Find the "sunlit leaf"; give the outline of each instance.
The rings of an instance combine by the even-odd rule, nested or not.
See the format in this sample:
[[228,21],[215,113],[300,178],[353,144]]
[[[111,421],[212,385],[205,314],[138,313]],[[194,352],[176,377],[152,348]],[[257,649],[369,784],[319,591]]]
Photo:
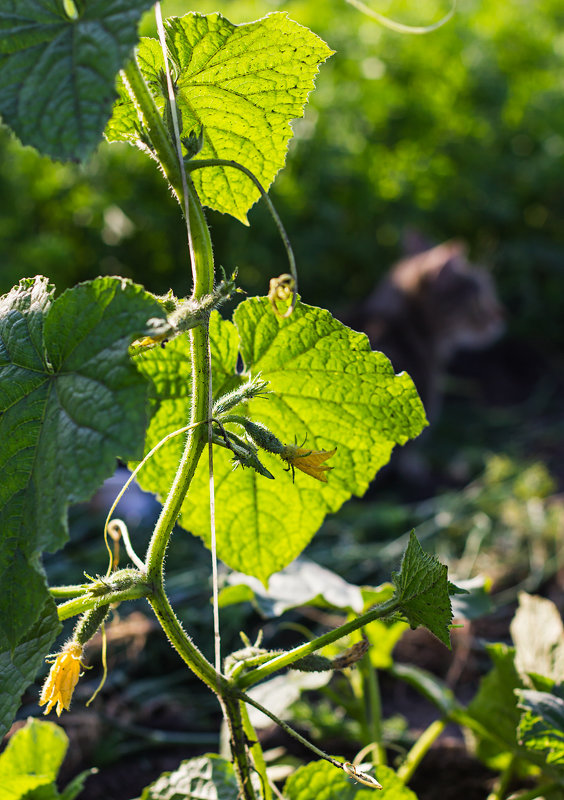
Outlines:
[[[304,443],[313,449],[336,450],[326,484],[298,471],[294,480],[279,457],[260,451],[260,458],[276,480],[267,480],[252,470],[232,469],[231,454],[223,448],[214,447],[215,491],[219,557],[235,569],[260,579],[263,583],[299,555],[329,513],[336,511],[351,495],[363,495],[377,470],[389,460],[394,445],[418,435],[425,423],[424,411],[412,382],[405,373],[396,376],[389,361],[382,354],[372,352],[366,337],[349,329],[324,310],[301,303],[287,320],[276,317],[266,299],[250,299],[239,305],[232,324],[213,314],[210,329],[212,354],[217,346],[222,358],[214,361],[214,393],[215,397],[260,372],[272,393],[252,399],[241,411],[263,423],[285,443]],[[147,451],[169,432],[185,425],[188,414],[188,367],[175,371],[183,356],[188,363],[189,344],[179,338],[166,348],[141,360],[138,365],[149,378],[155,376],[159,407],[148,430]],[[209,492],[207,459],[202,459],[182,509],[182,525],[209,542]],[[169,489],[184,443],[180,437],[161,448],[140,473],[141,486],[163,497]],[[237,346],[245,366],[242,375],[237,372]]]
[[[176,99],[182,118],[182,136],[203,131],[203,145],[197,159],[219,158],[237,161],[252,171],[266,190],[284,163],[291,133],[290,120],[301,116],[319,66],[332,53],[326,44],[309,30],[288,19],[285,13],[273,13],[253,23],[234,25],[219,14],[204,15],[192,13],[179,18],[172,17],[165,22],[167,41],[177,89]],[[239,171],[226,167],[213,167],[193,172],[193,179],[202,204],[246,221],[247,212],[260,195],[256,187]],[[106,131],[109,141],[138,141],[138,113],[125,87],[121,83],[118,87],[120,97]],[[138,61],[160,110],[164,111],[166,92],[160,77],[163,63],[159,42],[143,38],[138,53]]]

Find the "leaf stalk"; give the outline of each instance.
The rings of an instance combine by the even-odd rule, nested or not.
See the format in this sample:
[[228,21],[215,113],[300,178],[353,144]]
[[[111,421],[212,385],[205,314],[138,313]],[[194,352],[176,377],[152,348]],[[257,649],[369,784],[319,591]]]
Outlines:
[[349,634],[374,620],[387,617],[400,609],[400,601],[394,597],[356,618],[306,643],[275,657],[271,660],[252,671],[242,675],[237,682],[238,686],[243,690],[263,680],[279,670],[292,664],[296,661]]

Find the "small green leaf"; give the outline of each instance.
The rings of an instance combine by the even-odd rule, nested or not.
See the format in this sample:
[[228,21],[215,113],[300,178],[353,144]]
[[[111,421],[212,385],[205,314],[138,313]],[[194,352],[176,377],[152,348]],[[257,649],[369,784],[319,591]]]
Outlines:
[[6,749],[0,757],[0,780],[3,786],[12,778],[26,776],[41,776],[45,782],[53,782],[56,778],[68,747],[68,737],[62,728],[51,722],[29,718],[25,726],[16,732],[11,738]]
[[403,613],[412,627],[424,626],[448,647],[450,647],[449,630],[453,619],[450,598],[449,583],[447,575],[447,567],[443,565],[433,556],[423,551],[413,531],[404,555],[399,573],[394,573],[392,577]]
[[97,768],[91,768],[80,773],[73,778],[60,794],[59,800],[73,800],[80,795],[84,787],[84,784],[87,778],[93,773],[97,772]]
[[457,580],[457,588],[462,592],[451,597],[451,602],[454,619],[471,620],[478,619],[492,612],[494,606],[490,595],[491,581],[480,575],[467,580]]
[[163,773],[157,780],[143,790],[141,800],[212,800],[237,800],[239,796],[239,789],[232,764],[228,761],[215,754],[208,754],[204,756],[183,761],[175,771]]
[[392,769],[382,765],[377,766],[368,772],[381,783],[382,789],[375,794],[375,790],[367,787],[348,776],[343,771],[325,761],[316,761],[298,769],[287,780],[284,787],[284,797],[288,800],[376,800],[417,800],[417,796],[405,785]]
[[116,457],[126,458],[138,455],[148,420],[147,396],[149,386],[129,359],[128,348],[133,338],[167,327],[161,307],[145,290],[123,279],[103,277],[75,287],[54,300],[54,289],[44,277],[23,281],[0,300],[0,468],[4,477],[0,489],[0,578],[3,590],[0,596],[0,640],[14,646],[36,619],[46,597],[44,576],[38,564],[39,551],[61,548],[67,537],[66,505],[87,499],[114,470]]
[[522,690],[517,693],[519,700],[519,708],[524,710],[518,726],[518,737],[519,743],[534,751],[542,753],[548,763],[564,767],[564,698],[555,693],[549,693],[532,690]]
[[392,653],[395,646],[409,627],[406,623],[401,620],[389,621],[374,620],[364,627],[365,634],[370,644],[369,654],[370,662],[375,669],[386,669],[393,665],[393,661]]
[[115,98],[115,78],[137,43],[137,25],[142,13],[153,5],[153,0],[89,0],[76,5],[76,15],[65,13],[63,5],[59,0],[4,0],[0,14],[0,113],[24,144],[33,146],[42,153],[61,160],[81,160],[86,158],[100,141]]
[[[324,310],[300,303],[288,319],[276,318],[266,298],[243,301],[234,315],[235,326],[213,313],[210,326],[214,399],[260,372],[271,393],[251,400],[240,411],[266,426],[285,443],[306,442],[306,448],[336,450],[326,484],[296,470],[295,481],[279,457],[260,451],[260,459],[277,480],[267,480],[251,470],[232,470],[231,455],[223,448],[214,448],[218,556],[233,568],[266,582],[271,574],[284,568],[305,548],[327,514],[335,511],[352,495],[363,495],[377,470],[389,460],[393,446],[419,434],[425,423],[424,411],[411,379],[404,373],[396,376],[390,363],[382,354],[372,352],[367,338],[340,323]],[[146,451],[155,446],[166,434],[186,424],[189,406],[188,367],[178,370],[178,365],[189,357],[188,342],[180,336],[164,349],[155,349],[139,362],[139,368],[153,381],[158,407],[148,431]],[[209,492],[207,459],[201,460],[182,509],[182,525],[208,542],[209,538]],[[140,472],[141,486],[164,497],[169,489],[184,445],[180,436],[163,446]],[[237,346],[244,362],[244,373],[237,372]]]
[[[266,190],[284,163],[288,142],[292,134],[289,122],[301,116],[319,66],[332,52],[325,43],[309,30],[288,19],[285,13],[272,13],[257,22],[235,26],[219,14],[204,15],[192,13],[179,18],[172,17],[165,22],[167,43],[172,62],[177,88],[176,100],[182,119],[183,136],[203,131],[203,146],[197,157],[201,159],[217,158],[237,161],[252,171]],[[260,195],[253,183],[237,170],[223,166],[196,170],[192,175],[199,197],[203,204],[246,222],[247,212]],[[137,111],[123,85],[118,85],[119,99],[105,134],[110,141],[137,141]],[[159,74],[163,67],[161,48],[156,40],[142,39],[138,53],[138,62],[162,113],[165,106],[165,96]]]

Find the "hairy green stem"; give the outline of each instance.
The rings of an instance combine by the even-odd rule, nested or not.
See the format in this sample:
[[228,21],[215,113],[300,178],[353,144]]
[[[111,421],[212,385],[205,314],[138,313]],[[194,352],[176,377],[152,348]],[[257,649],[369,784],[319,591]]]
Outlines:
[[84,594],[59,605],[57,611],[59,620],[63,621],[72,617],[101,606],[108,603],[119,603],[124,601],[137,599],[148,596],[151,592],[151,588],[146,583],[141,583],[128,587],[120,591],[110,591],[106,594],[100,595]]
[[179,162],[169,135],[153,96],[147,85],[137,62],[134,56],[125,66],[121,73],[125,80],[132,98],[143,115],[146,129],[154,149],[158,161],[169,183],[180,201],[182,196],[182,182]]
[[400,604],[397,599],[393,598],[388,601],[379,605],[355,619],[342,625],[335,629],[289,651],[275,657],[259,667],[241,676],[237,682],[238,686],[243,689],[251,686],[263,680],[275,672],[290,665],[296,661],[349,634],[376,619],[387,617],[399,609]]
[[265,760],[261,744],[251,723],[246,703],[240,702],[242,720],[247,743],[255,769],[260,778],[262,786],[262,800],[272,800],[272,790],[268,780]]
[[[164,122],[136,61],[132,59],[124,69],[124,75],[134,99],[143,114],[148,135],[155,150],[155,155],[176,195],[182,209],[188,208],[189,225],[195,259],[193,273],[193,298],[197,300],[210,293],[213,288],[213,255],[210,235],[201,204],[190,179],[186,181],[188,197],[184,197],[182,175],[178,158]],[[203,425],[190,431],[178,470],[156,526],[147,552],[146,561],[148,577],[156,584],[162,584],[162,567],[170,536],[206,441],[206,433]],[[192,425],[207,420],[209,381],[207,328],[200,326],[190,331],[192,362],[192,403],[188,424]]]
[[385,749],[382,743],[382,713],[381,698],[377,672],[370,660],[370,654],[366,653],[359,665],[362,677],[363,691],[364,697],[368,699],[368,709],[369,713],[368,726],[368,731],[370,739],[376,746],[374,749],[374,764],[386,765],[387,758]]
[[419,737],[408,753],[404,761],[397,771],[397,775],[404,783],[408,783],[420,763],[434,742],[444,730],[447,724],[448,719],[443,719],[432,722],[428,727]]
[[241,794],[244,800],[256,800],[256,797],[251,777],[251,766],[247,750],[255,743],[248,739],[245,728],[242,705],[238,700],[228,696],[222,696],[220,700],[225,719],[229,728],[231,752]]
[[89,584],[79,584],[77,585],[66,585],[49,587],[49,593],[53,599],[70,599],[86,595],[90,588]]
[[204,216],[202,207],[190,177],[186,175],[187,204],[184,197],[182,173],[175,148],[155,101],[147,85],[135,58],[132,58],[122,72],[131,93],[144,118],[147,132],[155,151],[155,155],[184,213],[187,205],[189,209],[189,225],[196,262],[193,277],[193,298],[198,299],[211,292],[213,288],[213,255],[209,230]]
[[162,587],[159,585],[148,599],[156,615],[158,620],[172,645],[192,671],[215,693],[226,694],[231,690],[226,678],[216,671],[212,665],[204,656],[184,630],[180,622],[176,616]]

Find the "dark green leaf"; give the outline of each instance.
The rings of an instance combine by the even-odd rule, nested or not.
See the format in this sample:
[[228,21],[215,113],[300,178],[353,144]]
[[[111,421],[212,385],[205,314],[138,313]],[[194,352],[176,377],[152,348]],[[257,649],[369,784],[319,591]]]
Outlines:
[[468,580],[459,580],[456,587],[463,592],[450,597],[454,619],[474,620],[486,615],[493,610],[493,604],[490,596],[488,583],[482,575]]
[[23,281],[0,301],[0,467],[4,477],[0,489],[0,578],[3,589],[0,599],[0,642],[13,647],[35,620],[46,598],[44,578],[38,564],[39,551],[59,549],[67,538],[66,505],[88,498],[114,470],[116,457],[127,458],[139,453],[148,419],[147,406],[148,385],[129,359],[128,348],[133,338],[167,327],[161,307],[142,288],[123,279],[104,277],[75,287],[54,300],[54,290],[43,277]]
[[564,767],[564,698],[555,693],[549,693],[532,690],[522,690],[518,692],[519,708],[524,710],[518,728],[518,735],[519,743],[532,750],[542,753],[548,763]]
[[34,679],[43,662],[44,657],[49,653],[52,645],[59,631],[60,627],[54,602],[47,596],[36,623],[30,628],[12,650],[5,642],[0,645],[0,736],[4,735],[8,730],[19,707],[21,697],[25,689]]
[[74,20],[66,16],[61,0],[3,0],[0,12],[0,111],[6,123],[12,127],[23,143],[37,148],[40,152],[62,160],[86,158],[100,141],[115,98],[115,78],[137,43],[137,25],[142,13],[153,4],[153,0],[92,0],[76,3],[78,15]]
[[[465,711],[470,720],[470,726],[476,739],[476,750],[478,755],[491,769],[503,770],[515,756],[527,756],[527,750],[518,746],[516,732],[520,717],[517,702],[516,690],[524,688],[515,666],[515,650],[502,644],[494,644],[486,648],[493,662],[492,670],[481,680],[479,690]],[[527,770],[521,759],[519,769],[520,773]]]
[[176,771],[163,773],[154,783],[144,789],[140,800],[237,800],[239,796],[239,790],[232,764],[228,761],[215,754],[209,754],[204,756],[183,761]]
[[434,676],[421,668],[414,665],[399,663],[392,663],[388,669],[389,673],[395,677],[408,683],[436,706],[445,717],[458,707],[452,690],[445,685]]

